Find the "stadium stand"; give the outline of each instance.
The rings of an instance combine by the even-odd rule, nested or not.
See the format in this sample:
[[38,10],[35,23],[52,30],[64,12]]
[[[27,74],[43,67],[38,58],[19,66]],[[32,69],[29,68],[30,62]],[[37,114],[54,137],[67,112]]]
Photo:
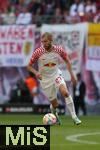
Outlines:
[[4,0],[2,1],[0,0],[0,24],[31,24],[29,23],[40,25],[43,23],[65,23],[69,24],[81,22],[87,22],[85,21],[92,22],[96,22],[94,23],[100,22],[100,2],[99,0],[93,1],[95,0],[73,0],[71,3],[70,0],[42,0],[42,3],[41,0],[26,0],[28,1],[22,0]]

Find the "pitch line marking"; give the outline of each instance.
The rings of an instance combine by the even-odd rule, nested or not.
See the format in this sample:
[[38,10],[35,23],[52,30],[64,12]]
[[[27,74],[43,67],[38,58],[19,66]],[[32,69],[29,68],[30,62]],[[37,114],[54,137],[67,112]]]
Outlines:
[[93,133],[83,133],[77,134],[66,136],[66,140],[68,140],[74,142],[82,143],[87,144],[100,144],[100,143],[92,141],[83,140],[77,139],[80,137],[91,135],[99,135],[100,133],[100,132],[95,132]]

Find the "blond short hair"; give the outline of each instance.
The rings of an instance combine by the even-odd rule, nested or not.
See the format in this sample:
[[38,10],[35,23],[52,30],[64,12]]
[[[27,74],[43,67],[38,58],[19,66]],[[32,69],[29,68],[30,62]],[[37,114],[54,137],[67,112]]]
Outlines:
[[53,41],[53,37],[51,33],[47,32],[45,32],[41,37],[42,39],[45,38],[50,39],[48,40]]

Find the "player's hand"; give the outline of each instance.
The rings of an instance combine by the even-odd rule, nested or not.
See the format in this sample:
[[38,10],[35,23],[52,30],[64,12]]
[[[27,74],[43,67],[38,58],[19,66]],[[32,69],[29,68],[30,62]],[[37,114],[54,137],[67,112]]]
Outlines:
[[72,81],[74,86],[76,86],[77,82],[77,77],[75,75],[71,75],[71,81]]
[[42,80],[42,77],[40,73],[38,72],[37,71],[36,76],[39,80]]

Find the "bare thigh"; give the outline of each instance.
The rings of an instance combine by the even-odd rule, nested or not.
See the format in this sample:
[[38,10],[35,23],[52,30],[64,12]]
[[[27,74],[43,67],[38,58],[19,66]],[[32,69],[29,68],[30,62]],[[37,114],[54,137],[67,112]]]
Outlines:
[[55,85],[58,90],[59,88],[59,90],[61,94],[64,98],[69,96],[68,88],[67,88],[64,78],[63,79],[62,75],[58,75],[55,79]]

